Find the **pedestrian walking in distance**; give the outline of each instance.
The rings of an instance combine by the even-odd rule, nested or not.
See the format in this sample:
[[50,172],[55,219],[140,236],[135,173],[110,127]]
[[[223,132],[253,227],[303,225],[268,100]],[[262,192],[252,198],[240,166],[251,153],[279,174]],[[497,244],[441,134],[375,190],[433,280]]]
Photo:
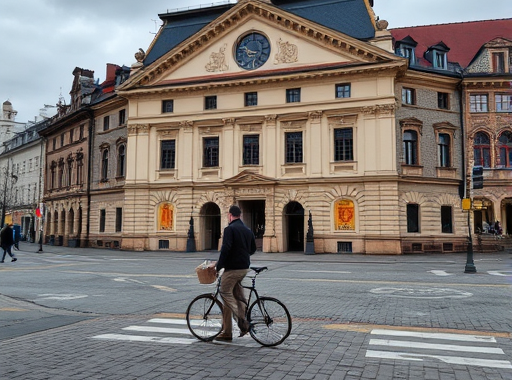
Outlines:
[[13,262],[17,261],[17,259],[11,250],[14,243],[14,238],[12,226],[12,223],[10,223],[5,225],[3,229],[0,232],[0,245],[3,250],[2,261],[1,259],[0,263],[4,263],[4,260],[7,252],[12,259],[10,260]]
[[249,271],[250,263],[250,257],[256,250],[255,236],[250,229],[246,227],[240,218],[241,214],[241,209],[237,206],[231,206],[228,213],[229,225],[224,229],[222,246],[219,259],[216,266],[217,271],[224,269],[221,281],[220,292],[223,303],[223,332],[215,339],[222,340],[232,340],[232,317],[236,319],[240,332],[240,337],[248,333],[250,326],[245,317],[247,302],[241,283]]

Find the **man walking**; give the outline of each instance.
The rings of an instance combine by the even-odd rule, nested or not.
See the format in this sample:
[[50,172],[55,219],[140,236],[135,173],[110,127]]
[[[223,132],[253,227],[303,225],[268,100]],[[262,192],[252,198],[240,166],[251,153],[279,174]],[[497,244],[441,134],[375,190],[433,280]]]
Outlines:
[[240,219],[241,211],[238,206],[231,206],[228,213],[229,225],[224,229],[222,246],[219,259],[216,266],[217,271],[224,269],[221,281],[220,293],[223,301],[223,321],[224,329],[217,339],[222,340],[232,340],[232,319],[234,315],[241,332],[240,336],[246,335],[249,330],[249,323],[245,317],[247,302],[241,282],[249,271],[250,263],[250,257],[256,250],[255,238],[250,229],[246,227]]
[[14,238],[12,226],[12,223],[8,224],[6,224],[2,230],[0,232],[0,238],[1,242],[0,245],[3,250],[2,261],[1,259],[0,263],[4,263],[4,260],[7,252],[12,259],[11,261],[13,262],[17,261],[17,259],[13,253],[11,251],[12,246],[14,243]]

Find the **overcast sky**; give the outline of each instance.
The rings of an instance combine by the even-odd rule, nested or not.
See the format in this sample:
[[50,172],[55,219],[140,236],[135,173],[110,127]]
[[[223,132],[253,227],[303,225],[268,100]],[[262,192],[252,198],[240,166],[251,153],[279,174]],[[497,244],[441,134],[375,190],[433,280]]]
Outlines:
[[[130,66],[135,61],[134,54],[139,48],[147,49],[160,25],[158,14],[181,8],[208,4],[207,0],[92,0],[85,1],[70,0],[2,0],[0,6],[0,44],[2,55],[0,66],[0,104],[9,99],[18,114],[15,121],[24,122],[34,119],[45,104],[56,105],[61,94],[69,105],[69,93],[73,79],[72,72],[76,66],[92,70],[101,83],[105,78],[106,63]],[[512,0],[374,0],[376,15],[390,23],[388,28],[491,19],[512,18]]]

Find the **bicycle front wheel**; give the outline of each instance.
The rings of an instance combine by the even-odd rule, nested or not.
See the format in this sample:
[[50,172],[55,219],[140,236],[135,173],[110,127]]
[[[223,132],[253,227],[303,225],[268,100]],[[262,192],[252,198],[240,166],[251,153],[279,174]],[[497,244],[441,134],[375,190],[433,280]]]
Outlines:
[[281,344],[290,334],[292,326],[291,317],[285,305],[275,298],[267,297],[261,297],[251,304],[247,317],[251,325],[250,334],[257,342],[264,346],[275,346]]
[[196,338],[206,342],[212,340],[221,333],[223,327],[222,308],[222,304],[211,294],[202,294],[195,298],[188,307],[186,314],[187,324],[190,331]]

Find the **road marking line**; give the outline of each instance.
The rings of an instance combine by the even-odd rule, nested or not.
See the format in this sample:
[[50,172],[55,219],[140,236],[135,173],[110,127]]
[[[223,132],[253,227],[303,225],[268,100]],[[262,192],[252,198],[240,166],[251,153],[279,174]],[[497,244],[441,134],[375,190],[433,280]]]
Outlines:
[[512,369],[512,365],[509,361],[503,360],[493,360],[464,357],[445,356],[437,355],[416,354],[401,352],[392,352],[368,350],[366,353],[366,357],[372,358],[417,361],[423,361],[429,358],[438,360],[448,364],[456,364],[473,366],[497,368],[508,369]]
[[130,326],[128,327],[122,328],[122,330],[134,331],[147,332],[165,333],[174,334],[185,334],[190,335],[190,333],[188,329],[180,328],[165,328],[161,327],[143,326]]
[[450,274],[443,270],[430,270],[432,271],[428,271],[438,276],[450,276],[454,274]]
[[465,346],[458,345],[438,344],[417,342],[405,341],[390,340],[382,339],[371,339],[369,343],[370,345],[374,345],[392,347],[414,348],[423,349],[427,349],[447,351],[468,352],[475,352],[485,354],[504,354],[503,350],[499,348],[491,347]]
[[438,339],[451,340],[471,342],[476,342],[495,343],[496,339],[491,336],[467,335],[456,334],[448,333],[432,333],[424,332],[408,331],[398,330],[376,329],[371,330],[371,334],[375,335],[379,335],[407,337],[413,337],[433,339]]
[[104,334],[102,335],[94,336],[93,339],[117,340],[124,341],[151,342],[163,343],[170,344],[193,344],[199,341],[195,339],[190,339],[167,337],[145,336],[132,335],[114,334]]

